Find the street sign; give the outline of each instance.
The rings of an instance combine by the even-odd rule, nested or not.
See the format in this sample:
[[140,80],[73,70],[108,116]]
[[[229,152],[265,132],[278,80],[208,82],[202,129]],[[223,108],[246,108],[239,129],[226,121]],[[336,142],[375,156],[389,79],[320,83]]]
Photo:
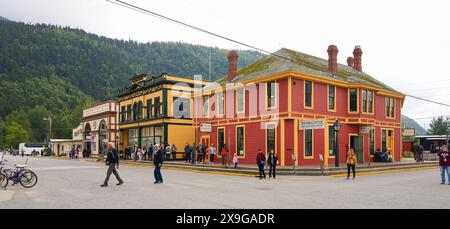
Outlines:
[[208,132],[208,133],[212,132],[212,125],[209,123],[200,123],[200,132]]
[[316,120],[300,120],[299,123],[299,128],[300,130],[313,129],[324,129],[325,127],[325,120],[323,119],[320,119]]

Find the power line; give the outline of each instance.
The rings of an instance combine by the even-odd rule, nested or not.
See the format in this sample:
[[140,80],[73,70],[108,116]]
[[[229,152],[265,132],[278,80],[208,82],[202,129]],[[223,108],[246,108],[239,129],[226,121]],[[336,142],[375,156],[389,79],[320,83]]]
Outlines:
[[399,87],[404,86],[417,85],[430,83],[443,82],[450,81],[450,79],[445,79],[443,80],[424,81],[415,83],[407,84],[396,85],[392,85],[392,87]]
[[[104,0],[110,3],[123,7],[145,14],[161,19],[177,24],[199,31],[234,43],[259,51],[263,53],[281,58],[290,61],[299,63],[298,61],[269,51],[256,47],[252,45],[241,42],[213,32],[208,31],[204,29],[186,23],[169,17],[163,15],[137,6],[120,0]],[[445,106],[450,107],[450,105],[415,96],[404,94],[407,96],[417,99]]]

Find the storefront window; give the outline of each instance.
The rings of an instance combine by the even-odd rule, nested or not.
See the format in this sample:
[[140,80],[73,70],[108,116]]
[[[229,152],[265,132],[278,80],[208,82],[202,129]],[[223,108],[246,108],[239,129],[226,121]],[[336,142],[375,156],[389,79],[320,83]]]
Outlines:
[[265,153],[269,153],[271,151],[269,150],[274,150],[275,153],[275,134],[276,128],[275,130],[276,125],[274,124],[269,124],[267,125],[266,136],[266,144],[267,152]]
[[244,137],[245,135],[244,131],[244,127],[237,127],[236,132],[237,151],[237,153],[238,156],[243,156],[245,152],[245,141]]
[[329,137],[329,156],[334,156],[335,139],[335,135],[334,126],[330,126],[328,127]]
[[304,131],[305,135],[304,137],[305,139],[305,155],[306,157],[310,157],[313,156],[312,148],[313,142],[313,131],[312,129],[308,129]]
[[129,129],[128,138],[128,145],[131,147],[136,146],[134,145],[138,146],[139,138],[138,140],[139,134],[139,130],[136,128],[132,128],[134,129]]

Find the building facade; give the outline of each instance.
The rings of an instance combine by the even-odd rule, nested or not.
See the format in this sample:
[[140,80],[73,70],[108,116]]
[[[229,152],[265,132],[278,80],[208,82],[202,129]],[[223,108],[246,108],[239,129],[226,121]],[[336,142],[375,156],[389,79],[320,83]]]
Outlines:
[[107,143],[112,141],[117,147],[118,137],[118,111],[119,107],[117,102],[113,100],[108,100],[92,107],[83,110],[82,124],[83,128],[83,139],[82,150],[86,149],[92,153],[89,154],[93,157],[97,157],[100,154],[105,152]]
[[[192,125],[193,111],[192,94],[195,85],[193,79],[170,75],[165,72],[157,76],[149,77],[144,74],[136,75],[130,79],[131,85],[118,91],[120,113],[119,117],[120,123],[120,134],[119,151],[122,155],[126,147],[148,147],[157,144],[164,146],[176,144],[177,152],[177,158],[182,158],[185,144],[192,144],[195,139],[194,135],[195,133]],[[207,83],[205,82],[199,82],[199,86]]]
[[203,88],[195,97],[195,108],[196,116],[194,122],[197,135],[197,141],[206,144],[226,145],[232,154],[237,153],[241,163],[255,164],[258,149],[267,152],[273,150],[279,155],[280,165],[319,165],[322,159],[325,166],[335,164],[334,146],[336,142],[336,134],[333,125],[337,119],[342,124],[338,133],[339,159],[341,164],[346,162],[346,153],[350,147],[355,149],[359,162],[368,162],[373,156],[376,149],[391,150],[393,161],[401,160],[401,109],[405,96],[363,72],[361,61],[362,51],[360,47],[356,46],[352,56],[347,59],[347,65],[337,64],[338,48],[332,44],[328,49],[329,60],[327,60],[284,48],[241,69],[237,69],[237,54],[234,50],[228,54],[229,71],[227,76]]

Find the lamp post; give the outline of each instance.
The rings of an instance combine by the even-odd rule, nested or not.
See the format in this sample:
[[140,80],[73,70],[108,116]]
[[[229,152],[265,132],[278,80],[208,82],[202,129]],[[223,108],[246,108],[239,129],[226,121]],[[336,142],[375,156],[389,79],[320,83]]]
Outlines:
[[47,117],[49,118],[43,118],[43,120],[48,121],[49,121],[49,129],[48,140],[50,143],[51,135],[52,121],[51,117]]
[[334,153],[335,157],[335,167],[339,167],[339,133],[341,126],[340,121],[336,119],[335,123],[333,124],[335,135]]

